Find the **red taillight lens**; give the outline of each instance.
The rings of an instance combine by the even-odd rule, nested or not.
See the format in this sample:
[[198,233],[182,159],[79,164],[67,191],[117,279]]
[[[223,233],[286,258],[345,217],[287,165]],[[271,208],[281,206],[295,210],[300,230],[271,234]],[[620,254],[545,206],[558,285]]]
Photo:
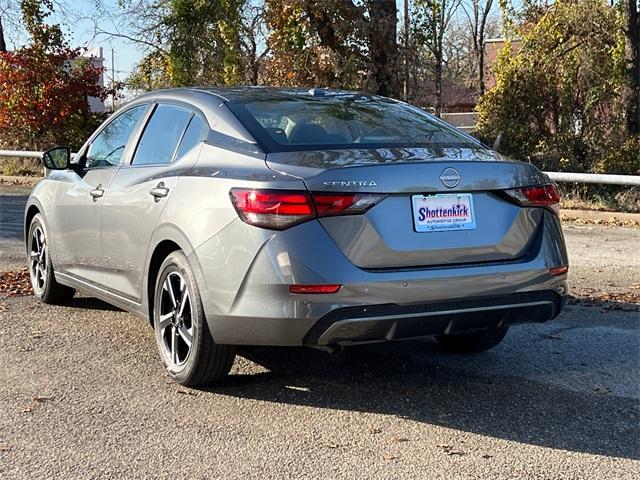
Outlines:
[[249,224],[261,227],[281,230],[312,218],[338,215],[361,214],[380,201],[385,195],[369,194],[350,194],[312,193],[292,191],[262,190],[257,190],[234,188],[230,193],[232,202],[242,220]]
[[319,217],[331,216],[335,215],[358,214],[363,213],[381,200],[384,196],[373,194],[339,194],[311,193]]
[[314,217],[315,215],[310,197],[307,193],[301,192],[271,191],[263,191],[244,189],[232,189],[230,193],[231,199],[242,220],[252,225],[274,229],[283,229]]
[[298,284],[294,285],[289,285],[289,292],[293,294],[325,294],[336,293],[343,286],[338,284],[316,285],[301,285]]
[[534,206],[553,207],[560,203],[560,194],[556,184],[547,184],[545,185],[535,186],[509,190],[505,192],[516,200],[522,205],[527,206]]

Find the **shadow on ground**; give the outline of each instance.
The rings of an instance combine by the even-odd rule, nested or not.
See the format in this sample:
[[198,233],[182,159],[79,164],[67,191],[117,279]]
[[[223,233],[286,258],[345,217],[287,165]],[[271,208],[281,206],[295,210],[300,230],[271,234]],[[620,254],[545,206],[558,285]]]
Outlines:
[[[637,400],[607,395],[575,392],[555,386],[513,377],[485,377],[436,364],[431,361],[445,354],[432,342],[405,342],[395,344],[355,347],[333,356],[307,349],[277,348],[260,348],[242,349],[240,355],[264,367],[268,372],[249,375],[232,375],[224,386],[211,390],[219,394],[279,403],[392,415],[415,421],[444,426],[493,437],[558,449],[636,459],[640,458],[639,406]],[[482,355],[500,355],[493,351]]]
[[68,307],[80,309],[98,310],[109,311],[124,311],[117,307],[107,303],[99,299],[91,297],[74,297],[72,300],[64,304],[65,307]]
[[[241,348],[240,356],[262,367],[262,372],[256,374],[256,368],[241,360],[238,369],[221,386],[208,390],[215,394],[276,403],[388,415],[517,442],[570,451],[634,459],[640,459],[640,403],[637,399],[617,396],[609,393],[580,392],[547,383],[526,379],[526,355],[520,366],[498,349],[475,356],[459,357],[441,351],[434,341],[413,341],[352,347],[335,356],[307,348]],[[115,307],[94,298],[78,297],[66,305],[71,308],[119,311]],[[467,361],[472,365],[491,363],[495,368],[485,374],[466,370],[464,366]],[[623,364],[630,352],[614,348],[613,356],[601,361]],[[588,345],[570,345],[571,351],[594,348],[598,343],[589,336],[583,336]],[[605,322],[603,316],[597,315],[597,323]],[[505,366],[503,375],[494,373],[501,368]],[[590,368],[602,368],[604,364],[598,363]],[[590,369],[585,367],[584,374],[589,375]],[[638,328],[634,321],[630,328]]]

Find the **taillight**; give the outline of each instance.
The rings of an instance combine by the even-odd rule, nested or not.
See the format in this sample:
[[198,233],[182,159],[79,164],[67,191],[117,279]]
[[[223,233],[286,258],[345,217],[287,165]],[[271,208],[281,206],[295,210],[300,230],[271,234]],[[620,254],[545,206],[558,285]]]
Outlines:
[[559,207],[560,197],[559,191],[556,185],[552,183],[543,185],[507,190],[505,192],[523,206],[550,207],[557,211]]
[[283,229],[315,217],[312,205],[308,194],[303,192],[271,191],[263,191],[243,189],[232,189],[230,193],[233,204],[242,220],[249,224],[261,227],[276,229]]
[[315,205],[318,216],[321,217],[338,215],[357,214],[363,213],[381,200],[384,196],[369,194],[341,194],[319,193],[312,193],[311,195]]
[[380,201],[385,195],[369,194],[354,194],[312,193],[295,191],[261,190],[234,188],[229,192],[232,202],[241,219],[252,225],[272,229],[281,230],[313,218],[340,215],[361,214]]

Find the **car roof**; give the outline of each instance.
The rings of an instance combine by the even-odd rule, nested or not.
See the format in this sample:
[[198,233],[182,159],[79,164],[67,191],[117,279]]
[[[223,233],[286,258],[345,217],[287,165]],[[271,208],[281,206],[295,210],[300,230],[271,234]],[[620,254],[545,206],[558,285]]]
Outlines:
[[192,99],[196,97],[202,98],[203,93],[216,97],[216,101],[231,102],[245,102],[257,100],[271,100],[293,98],[320,98],[324,97],[331,98],[338,96],[367,96],[373,98],[377,97],[361,92],[331,89],[316,88],[273,87],[261,86],[238,86],[236,87],[184,87],[158,90],[141,95],[137,99],[159,98]]

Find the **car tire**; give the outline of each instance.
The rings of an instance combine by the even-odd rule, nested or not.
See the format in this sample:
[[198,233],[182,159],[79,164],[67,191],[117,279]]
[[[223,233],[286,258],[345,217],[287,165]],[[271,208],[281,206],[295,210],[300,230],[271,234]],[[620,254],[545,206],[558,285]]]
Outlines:
[[462,334],[443,335],[436,338],[443,349],[449,352],[456,353],[479,353],[490,349],[496,346],[503,340],[507,333],[509,328],[506,326],[497,326],[482,331],[470,333]]
[[155,286],[153,320],[156,342],[166,369],[171,378],[181,385],[192,387],[201,387],[214,384],[225,378],[231,369],[235,356],[235,346],[215,344],[208,327],[197,284],[187,258],[181,251],[175,251],[168,256],[161,265]]
[[27,257],[29,274],[33,292],[36,298],[41,301],[48,304],[63,304],[69,302],[73,297],[75,293],[75,289],[61,284],[56,281],[53,267],[50,255],[49,240],[44,221],[42,215],[38,213],[33,218],[30,223],[27,241]]

